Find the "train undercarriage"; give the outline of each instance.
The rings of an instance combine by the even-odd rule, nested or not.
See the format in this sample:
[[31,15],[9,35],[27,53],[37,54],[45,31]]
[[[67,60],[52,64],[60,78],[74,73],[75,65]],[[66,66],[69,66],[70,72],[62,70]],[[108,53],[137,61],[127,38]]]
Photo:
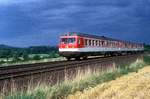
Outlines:
[[128,55],[142,53],[145,51],[119,51],[115,52],[117,51],[113,52],[109,51],[110,52],[106,51],[108,52],[60,52],[60,55],[64,57],[66,57],[67,60],[71,60],[73,58],[76,60],[86,59],[90,56],[100,56],[100,55],[104,57],[109,56],[115,56]]

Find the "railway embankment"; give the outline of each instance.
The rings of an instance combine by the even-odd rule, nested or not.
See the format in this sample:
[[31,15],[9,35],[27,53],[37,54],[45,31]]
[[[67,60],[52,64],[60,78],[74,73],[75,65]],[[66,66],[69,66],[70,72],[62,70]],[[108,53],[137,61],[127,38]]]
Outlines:
[[68,99],[150,99],[150,65],[146,67],[145,67],[142,69],[138,70],[138,72],[129,73],[129,74],[116,79],[117,80],[113,80],[109,82],[108,82],[98,85],[97,86],[93,88],[89,88],[88,90],[84,90],[83,92],[79,91],[72,95],[70,95],[69,94]]
[[[92,75],[86,75],[85,77],[81,77],[84,76],[79,74],[77,78],[71,81],[65,81],[64,83],[58,84],[52,86],[48,86],[44,84],[40,85],[35,88],[32,89],[32,88],[30,85],[29,88],[27,91],[18,92],[13,91],[12,93],[5,95],[6,94],[1,94],[1,97],[4,99],[62,99],[68,97],[69,94],[69,98],[75,98],[78,91],[81,94],[85,92],[85,90],[91,90],[91,89],[104,83],[116,80],[121,77],[129,73],[134,72],[138,72],[138,70],[144,67],[145,67],[149,60],[149,58],[147,57],[145,57],[146,61],[146,64],[145,62],[137,61],[137,62],[132,64],[128,66],[126,66],[122,68],[118,68],[114,70],[107,71],[102,73],[96,73]],[[78,99],[78,97],[76,98],[77,99]]]

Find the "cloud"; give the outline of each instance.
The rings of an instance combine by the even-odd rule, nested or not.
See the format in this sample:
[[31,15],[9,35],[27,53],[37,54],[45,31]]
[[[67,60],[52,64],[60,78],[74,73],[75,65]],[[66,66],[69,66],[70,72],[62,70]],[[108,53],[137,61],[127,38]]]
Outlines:
[[[42,43],[39,41],[43,42],[42,44],[47,44],[48,41],[52,44],[57,44],[59,35],[63,34],[64,32],[73,31],[89,33],[108,36],[127,40],[136,41],[141,41],[150,42],[148,36],[150,36],[149,31],[150,33],[150,23],[149,19],[150,15],[149,11],[150,9],[149,4],[150,4],[149,0],[137,0],[133,1],[129,0],[91,0],[93,1],[87,0],[73,0],[75,1],[67,0],[23,0],[0,0],[0,36],[1,42],[6,41],[10,41],[6,43],[8,43],[13,41],[13,45],[23,46],[21,44],[29,45],[33,44],[37,45]],[[23,42],[18,42],[24,38],[25,38]],[[1,6],[3,4],[6,6]],[[136,34],[136,39],[135,37]]]
[[37,2],[39,0],[0,0],[0,5],[10,5],[15,4],[28,3]]

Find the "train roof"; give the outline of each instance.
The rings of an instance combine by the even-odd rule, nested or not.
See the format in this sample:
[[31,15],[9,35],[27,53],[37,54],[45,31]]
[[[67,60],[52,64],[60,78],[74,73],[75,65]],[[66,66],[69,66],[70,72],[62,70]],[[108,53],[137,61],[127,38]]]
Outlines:
[[76,35],[86,37],[99,39],[106,40],[115,41],[119,41],[121,40],[114,39],[104,36],[100,36],[89,34],[80,33]]
[[123,40],[114,39],[107,37],[103,36],[99,36],[91,34],[88,34],[76,32],[68,32],[70,33],[66,33],[66,34],[62,36],[79,36],[84,37],[93,38],[105,40],[116,41],[121,41]]
[[90,38],[93,38],[105,40],[114,41],[126,42],[136,44],[142,44],[140,43],[136,43],[128,41],[127,41],[116,39],[111,38],[103,36],[99,36],[91,34],[82,33],[76,32],[69,32],[64,35],[62,36],[78,36]]

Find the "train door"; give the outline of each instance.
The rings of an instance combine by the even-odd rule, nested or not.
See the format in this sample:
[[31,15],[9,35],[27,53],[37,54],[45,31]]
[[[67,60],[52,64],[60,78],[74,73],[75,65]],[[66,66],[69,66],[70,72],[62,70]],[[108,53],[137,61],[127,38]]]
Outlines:
[[84,39],[82,37],[78,37],[77,40],[77,47],[80,48],[84,47]]

